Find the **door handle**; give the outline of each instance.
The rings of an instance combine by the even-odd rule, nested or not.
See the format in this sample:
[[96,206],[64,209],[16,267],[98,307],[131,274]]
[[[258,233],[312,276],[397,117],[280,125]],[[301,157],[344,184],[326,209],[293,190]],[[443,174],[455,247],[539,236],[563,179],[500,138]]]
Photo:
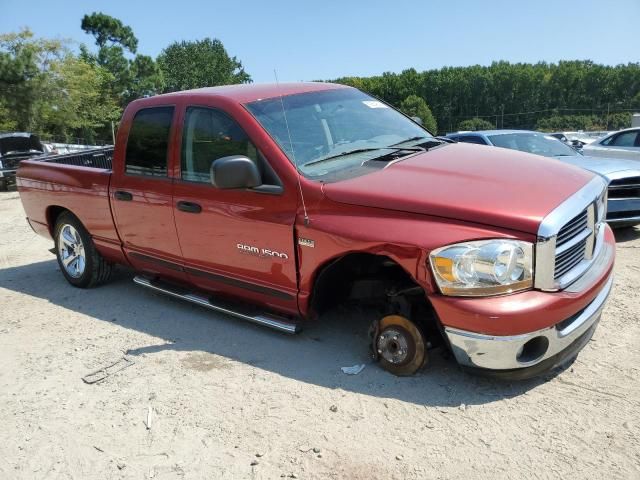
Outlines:
[[196,203],[184,201],[178,201],[177,204],[177,208],[182,211],[190,213],[200,213],[202,210],[202,206]]
[[123,191],[116,191],[114,194],[115,199],[123,201],[130,201],[133,199],[133,195],[129,192]]

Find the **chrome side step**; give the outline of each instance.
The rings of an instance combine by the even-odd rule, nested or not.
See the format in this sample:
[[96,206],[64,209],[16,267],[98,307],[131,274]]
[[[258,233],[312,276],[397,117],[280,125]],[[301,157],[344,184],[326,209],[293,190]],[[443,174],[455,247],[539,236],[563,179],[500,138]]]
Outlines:
[[288,334],[293,334],[298,333],[301,329],[300,325],[290,321],[283,317],[267,313],[252,314],[235,310],[229,307],[214,303],[206,297],[192,292],[181,292],[179,288],[173,288],[172,286],[159,282],[154,281],[142,276],[135,276],[133,281],[137,284],[150,289],[203,306],[210,309],[252,322],[253,323],[269,327]]

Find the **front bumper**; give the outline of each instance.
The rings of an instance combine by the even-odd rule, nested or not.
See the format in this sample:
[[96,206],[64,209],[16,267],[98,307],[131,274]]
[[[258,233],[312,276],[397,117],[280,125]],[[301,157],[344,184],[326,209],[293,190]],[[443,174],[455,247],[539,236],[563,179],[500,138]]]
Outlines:
[[[495,370],[503,370],[507,373],[526,373],[515,371],[533,367],[550,359],[554,360],[553,364],[545,364],[545,370],[552,368],[566,359],[570,355],[560,355],[577,341],[581,343],[580,348],[570,350],[575,355],[586,343],[591,335],[583,342],[586,333],[592,334],[599,320],[606,300],[611,290],[614,277],[610,277],[605,285],[595,298],[584,310],[562,322],[548,328],[527,334],[511,336],[491,336],[450,328],[444,328],[458,363],[465,367]],[[532,375],[540,373],[539,369],[531,369]],[[523,379],[529,375],[517,375]]]
[[614,227],[618,227],[631,226],[640,224],[640,198],[628,197],[630,198],[609,198],[607,205],[607,216],[606,220],[608,224]]
[[[594,332],[613,284],[612,265],[615,252],[614,246],[607,242],[585,275],[567,288],[566,293],[588,291],[590,285],[597,284],[598,288],[588,303],[549,326],[529,332],[509,335],[495,335],[483,334],[445,325],[444,330],[456,359],[461,366],[493,375],[516,379],[528,378],[547,371],[572,358],[586,345]],[[545,316],[543,310],[536,313]],[[545,295],[559,295],[556,293],[548,293]]]

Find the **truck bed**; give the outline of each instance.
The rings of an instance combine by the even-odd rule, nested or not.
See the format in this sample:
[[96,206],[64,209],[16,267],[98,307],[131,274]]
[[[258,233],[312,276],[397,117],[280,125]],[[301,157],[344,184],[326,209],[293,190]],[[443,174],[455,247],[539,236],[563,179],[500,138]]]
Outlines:
[[115,148],[111,146],[78,152],[56,155],[47,155],[38,158],[38,161],[59,164],[79,166],[108,170],[112,170],[112,161]]
[[119,245],[120,241],[112,217],[109,195],[113,152],[113,146],[93,150],[68,154],[43,156],[36,159],[23,161],[17,172],[17,185],[29,223],[37,233],[52,235],[57,213],[63,210],[70,210],[85,225],[99,245],[105,242]]

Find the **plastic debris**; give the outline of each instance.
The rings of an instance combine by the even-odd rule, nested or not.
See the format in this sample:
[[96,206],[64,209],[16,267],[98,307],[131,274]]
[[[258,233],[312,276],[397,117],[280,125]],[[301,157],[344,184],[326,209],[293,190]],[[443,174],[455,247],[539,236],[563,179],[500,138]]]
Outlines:
[[152,410],[151,406],[149,406],[147,412],[146,422],[145,423],[147,430],[150,430],[151,428],[152,416]]
[[365,368],[365,364],[358,364],[353,366],[347,367],[341,367],[342,372],[349,375],[357,375],[362,372],[363,369]]

